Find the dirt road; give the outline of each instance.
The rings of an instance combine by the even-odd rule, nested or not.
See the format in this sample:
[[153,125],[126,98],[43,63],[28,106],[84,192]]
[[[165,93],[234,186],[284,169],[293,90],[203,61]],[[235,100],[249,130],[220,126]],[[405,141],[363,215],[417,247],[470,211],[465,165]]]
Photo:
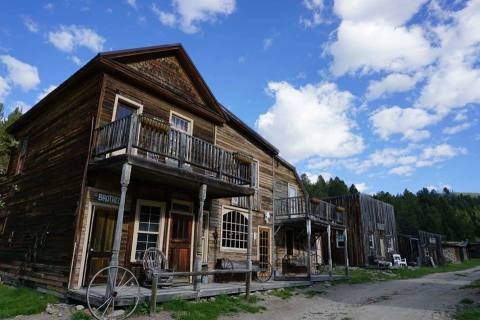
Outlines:
[[328,288],[321,285],[315,285],[314,289],[321,293],[309,298],[302,292],[287,300],[268,295],[260,295],[265,300],[261,303],[266,306],[267,310],[259,314],[244,314],[226,317],[223,319],[236,320],[258,319],[279,320],[293,320],[297,319],[308,320],[312,319],[347,320],[375,320],[450,319],[460,301],[464,298],[470,298],[479,304],[480,296],[473,290],[460,288],[472,281],[480,278],[480,267],[459,272],[433,274],[419,279],[397,280],[355,285],[340,285]]

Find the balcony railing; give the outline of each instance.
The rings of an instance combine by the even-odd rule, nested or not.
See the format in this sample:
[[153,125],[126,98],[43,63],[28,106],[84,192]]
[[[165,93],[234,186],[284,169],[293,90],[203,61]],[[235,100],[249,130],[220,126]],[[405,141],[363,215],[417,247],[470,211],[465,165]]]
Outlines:
[[295,218],[309,217],[314,220],[327,222],[329,223],[344,224],[344,220],[343,213],[336,211],[335,205],[319,200],[312,200],[308,201],[305,197],[299,196],[301,197],[292,197],[276,199],[274,201],[274,218],[278,221]]
[[144,157],[152,161],[165,163],[206,175],[214,177],[233,184],[242,185],[250,185],[251,171],[250,165],[244,161],[234,153],[225,150],[211,143],[172,128],[164,121],[153,116],[144,114],[140,115],[135,114],[107,124],[96,129],[93,150],[94,159],[113,156],[121,153],[133,154]]

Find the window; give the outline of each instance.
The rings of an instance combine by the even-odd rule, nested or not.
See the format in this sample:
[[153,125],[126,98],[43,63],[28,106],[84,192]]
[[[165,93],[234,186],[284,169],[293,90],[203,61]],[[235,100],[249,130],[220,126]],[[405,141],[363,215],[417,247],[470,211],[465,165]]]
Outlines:
[[22,173],[24,166],[27,154],[28,144],[28,137],[24,137],[21,141],[19,150],[16,168],[16,174],[18,174]]
[[376,248],[375,247],[374,234],[370,234],[369,237],[369,247],[372,249]]
[[142,260],[144,252],[147,248],[154,247],[161,247],[161,242],[163,235],[164,205],[161,203],[150,202],[150,201],[139,200],[137,207],[136,217],[134,231],[134,240],[132,246],[132,252],[131,261],[135,261]]
[[232,210],[227,212],[223,214],[222,221],[222,231],[221,244],[222,248],[246,250],[248,241],[248,218],[242,213],[236,210]]
[[172,128],[190,135],[192,135],[193,128],[192,123],[193,125],[193,120],[186,117],[180,115],[176,113],[172,112],[171,114],[170,121]]
[[259,187],[259,164],[258,160],[253,160],[252,164],[251,183],[252,187],[257,188]]
[[294,231],[290,229],[287,229],[285,234],[286,250],[287,255],[293,255],[294,241]]
[[115,98],[114,109],[112,120],[113,121],[114,121],[128,117],[135,113],[142,113],[143,107],[143,105],[137,102],[117,94]]
[[336,231],[336,247],[339,248],[344,248],[345,246],[345,237],[343,231]]
[[296,186],[292,184],[288,184],[288,197],[297,197],[298,195],[298,190]]

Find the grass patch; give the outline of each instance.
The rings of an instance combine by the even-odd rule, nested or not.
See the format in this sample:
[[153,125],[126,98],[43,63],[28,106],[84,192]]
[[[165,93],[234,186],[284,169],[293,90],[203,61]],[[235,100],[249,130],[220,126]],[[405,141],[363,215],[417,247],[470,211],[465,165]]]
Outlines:
[[[473,259],[460,264],[449,264],[435,268],[429,267],[423,267],[404,269],[393,269],[390,271],[385,271],[373,269],[350,269],[350,279],[337,280],[335,283],[339,283],[358,284],[376,281],[393,280],[403,279],[418,278],[434,273],[453,272],[466,270],[475,267],[480,266],[480,259]],[[480,287],[480,282],[476,284]]]
[[70,320],[89,320],[93,318],[84,312],[86,311],[80,310],[82,311],[77,311],[71,315]]
[[471,305],[475,302],[472,299],[468,298],[463,298],[460,302],[460,304]]
[[480,319],[480,308],[469,308],[460,311],[455,314],[454,319],[457,320],[476,320]]
[[324,291],[313,290],[309,290],[305,292],[304,291],[304,296],[307,298],[311,299],[317,296],[323,295],[327,293]]
[[54,303],[59,302],[57,298],[53,296],[41,293],[31,288],[18,288],[0,284],[0,319],[13,317],[19,315],[29,315],[39,313],[45,310],[48,303]]
[[214,320],[223,315],[229,315],[242,312],[255,313],[265,309],[263,306],[256,305],[257,301],[256,296],[251,296],[249,300],[241,297],[235,297],[223,295],[215,297],[215,300],[204,300],[197,302],[177,299],[167,302],[163,305],[164,310],[171,312],[172,318],[178,320]]
[[294,295],[294,290],[291,288],[284,288],[282,289],[278,289],[273,291],[272,295],[273,295],[280,298],[284,300],[289,299]]

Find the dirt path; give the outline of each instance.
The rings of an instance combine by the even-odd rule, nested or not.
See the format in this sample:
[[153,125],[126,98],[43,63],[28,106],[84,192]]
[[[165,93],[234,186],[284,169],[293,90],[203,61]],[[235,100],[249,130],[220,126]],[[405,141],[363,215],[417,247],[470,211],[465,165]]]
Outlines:
[[262,304],[266,306],[267,310],[259,314],[246,314],[226,317],[222,319],[236,320],[257,319],[291,320],[300,319],[305,320],[314,319],[345,320],[349,319],[362,320],[377,320],[446,319],[450,319],[461,299],[468,297],[476,302],[480,302],[480,296],[473,290],[460,288],[472,281],[480,278],[480,267],[459,272],[433,274],[419,279],[397,280],[355,285],[342,285],[326,288],[321,285],[315,285],[314,290],[324,292],[309,299],[301,292],[288,300],[283,300],[273,296],[261,295],[264,300]]

